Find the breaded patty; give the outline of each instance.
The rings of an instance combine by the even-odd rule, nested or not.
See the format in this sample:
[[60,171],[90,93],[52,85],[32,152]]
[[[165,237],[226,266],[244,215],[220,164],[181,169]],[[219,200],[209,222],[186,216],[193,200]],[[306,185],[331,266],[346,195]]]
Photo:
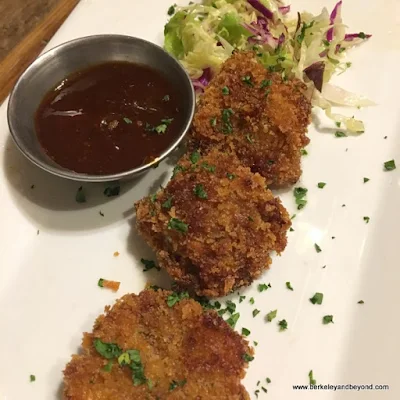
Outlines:
[[290,220],[287,212],[280,202],[266,187],[266,180],[258,174],[254,174],[233,155],[213,150],[203,156],[198,152],[188,154],[181,159],[174,171],[174,175],[166,187],[153,196],[145,198],[136,203],[137,223],[138,230],[156,253],[159,265],[165,268],[178,285],[193,291],[200,296],[216,297],[225,295],[240,287],[248,285],[266,269],[271,262],[270,254],[273,250],[279,253],[286,247],[286,232],[290,225]]
[[245,400],[250,398],[240,382],[244,376],[247,363],[252,357],[253,351],[245,340],[236,332],[213,310],[204,310],[198,302],[169,291],[143,290],[139,295],[129,294],[119,299],[112,308],[106,307],[105,313],[96,320],[92,333],[84,333],[82,355],[73,355],[64,372],[64,398],[70,400],[171,400],[176,399],[211,400]]
[[268,72],[258,61],[253,52],[238,52],[225,62],[220,72],[213,78],[200,99],[189,139],[189,149],[192,151],[196,149],[206,150],[218,146],[224,151],[234,151],[244,165],[250,167],[253,172],[258,172],[267,179],[267,185],[284,186],[295,183],[301,175],[300,151],[309,141],[306,134],[311,112],[311,104],[306,95],[306,86],[299,80],[283,80],[281,74]]

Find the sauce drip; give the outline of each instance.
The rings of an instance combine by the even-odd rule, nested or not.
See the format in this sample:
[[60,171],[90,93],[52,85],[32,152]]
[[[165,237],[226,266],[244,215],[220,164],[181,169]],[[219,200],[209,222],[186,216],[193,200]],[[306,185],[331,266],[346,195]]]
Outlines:
[[35,122],[38,139],[46,154],[62,167],[81,173],[105,175],[126,171],[154,160],[180,135],[183,124],[182,105],[177,91],[168,80],[157,71],[143,65],[121,62],[108,62],[80,71],[69,76],[44,97],[35,115]]

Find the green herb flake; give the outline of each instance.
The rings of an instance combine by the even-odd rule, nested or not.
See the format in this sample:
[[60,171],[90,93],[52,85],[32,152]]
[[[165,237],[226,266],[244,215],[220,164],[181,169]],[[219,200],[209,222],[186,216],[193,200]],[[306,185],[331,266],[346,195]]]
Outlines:
[[365,183],[366,183],[371,179],[364,177],[363,179],[364,184]]
[[167,297],[167,305],[170,307],[172,307],[180,301],[186,298],[189,298],[189,294],[187,292],[183,292],[177,293],[178,292],[173,292],[172,294]]
[[386,161],[384,164],[384,169],[387,171],[391,171],[395,169],[396,169],[395,161],[393,160],[389,160],[391,161]]
[[308,154],[307,150],[303,148],[303,149],[300,150],[301,155],[304,156],[308,155]]
[[266,320],[269,322],[273,322],[271,321],[276,318],[277,314],[277,310],[272,310],[274,311],[270,311],[266,316]]
[[118,196],[120,193],[120,186],[119,182],[113,182],[108,185],[103,192],[103,194],[107,197],[111,197]]
[[340,138],[347,137],[347,136],[344,132],[340,131],[336,131],[335,133],[335,137]]
[[168,223],[167,228],[170,229],[178,231],[178,232],[187,233],[188,229],[188,225],[182,221],[176,218],[171,218]]
[[270,384],[271,382],[271,380],[268,376],[266,379],[267,384]]
[[99,287],[103,287],[104,281],[103,277],[102,279],[101,277],[98,281],[98,285]]
[[250,362],[254,360],[254,357],[246,353],[244,353],[242,357],[245,362]]
[[280,331],[282,331],[287,330],[288,326],[288,324],[286,320],[284,319],[278,322],[279,330]]
[[166,201],[162,203],[162,208],[169,210],[170,210],[172,206],[173,196],[169,196],[167,200]]
[[286,286],[288,290],[294,291],[293,287],[292,287],[290,282],[286,282]]
[[246,337],[250,335],[251,331],[246,328],[242,328],[242,335]]
[[320,253],[322,251],[321,247],[317,244],[315,242],[314,246],[317,253]]
[[366,39],[366,34],[364,32],[360,32],[358,35],[358,37],[362,39]]
[[233,328],[231,329],[234,329],[237,322],[240,316],[240,313],[236,313],[232,315],[225,321]]
[[321,305],[323,301],[323,293],[316,292],[313,296],[313,297],[309,299],[311,303],[315,305],[316,304]]
[[35,382],[36,378],[35,375],[30,375],[30,382]]
[[159,271],[160,271],[160,267],[152,260],[147,260],[143,258],[141,258],[141,262],[144,266],[143,272],[146,272],[150,270],[155,269]]
[[173,5],[169,7],[167,13],[170,17],[171,16],[175,13],[175,6]]
[[247,75],[241,78],[242,82],[243,82],[250,87],[253,87],[254,86],[252,82],[252,77],[249,75]]
[[364,216],[363,219],[365,222],[366,223],[368,224],[370,221],[370,217],[366,216]]
[[261,388],[265,394],[266,393],[268,392],[266,388],[262,386]]
[[208,197],[207,193],[204,188],[204,185],[200,184],[196,184],[195,189],[194,187],[193,191],[195,195],[195,196],[201,199],[207,199]]
[[170,100],[170,96],[169,95],[165,95],[162,99],[163,102],[168,102]]
[[199,152],[197,151],[196,151],[192,153],[191,154],[189,157],[190,161],[192,164],[196,164],[200,159],[200,157],[201,157]]
[[341,124],[341,122],[335,122],[336,127],[340,128]]
[[215,309],[220,309],[221,307],[221,303],[219,301],[215,301],[213,306],[214,306]]
[[246,298],[246,296],[242,295],[239,297],[239,303],[242,303]]
[[169,389],[169,391],[173,391],[175,389],[179,387],[183,387],[187,382],[187,380],[185,379],[181,381],[177,381],[173,380],[170,384]]
[[269,282],[268,286],[267,284],[259,284],[258,287],[258,291],[261,292],[268,290],[268,288],[271,288],[271,284]]
[[258,346],[258,342],[257,341],[253,341],[253,343],[255,347]]
[[309,379],[309,384],[312,385],[316,385],[317,381],[314,379],[313,374],[313,370],[310,370],[308,375]]
[[300,187],[295,187],[293,194],[294,192],[295,201],[297,205],[298,210],[300,210],[305,207],[306,203],[307,205],[307,201],[305,198],[308,191],[308,189]]
[[154,128],[155,130],[158,134],[162,134],[166,132],[167,126],[166,124],[161,124],[159,125]]
[[252,296],[249,300],[249,303],[252,305],[254,305],[255,301],[253,297]]
[[230,93],[230,89],[226,86],[225,85],[222,89],[222,94],[225,95],[229,95]]
[[362,300],[360,300],[356,303],[359,304],[363,304],[366,303]]
[[222,130],[224,134],[227,134],[232,133],[233,129],[233,127],[230,118],[234,113],[234,111],[230,108],[226,109],[223,109],[222,112],[222,117],[223,125]]
[[330,42],[328,40],[324,39],[322,42],[323,42],[324,46],[329,47],[330,46]]
[[236,175],[235,174],[227,173],[226,175],[229,180],[231,180],[235,179]]
[[99,339],[95,339],[94,342],[94,346],[97,352],[103,357],[107,359],[109,359],[118,358],[122,353],[122,351],[118,345],[113,343],[109,343],[103,342]]
[[172,178],[174,178],[179,172],[183,172],[186,171],[186,168],[180,165],[176,165],[173,170]]
[[226,310],[231,314],[233,314],[236,310],[236,304],[232,301],[231,300],[227,300],[226,303]]
[[323,324],[326,324],[333,323],[333,315],[325,315],[323,318]]
[[326,183],[324,182],[319,182],[317,186],[319,187],[317,188],[323,189],[326,185]]
[[216,166],[212,165],[210,165],[206,162],[203,162],[201,165],[202,168],[207,171],[211,173],[215,173],[216,169]]
[[112,371],[113,361],[111,360],[109,360],[107,364],[103,367],[103,370],[106,372],[110,372]]
[[210,119],[210,125],[213,127],[215,127],[217,123],[217,119],[218,118],[214,117]]
[[291,226],[289,229],[290,232],[294,232],[295,231]]
[[260,85],[260,89],[263,89],[272,85],[272,81],[270,80],[263,80]]
[[83,186],[79,187],[76,194],[75,199],[77,203],[85,203],[86,201],[86,196],[83,187],[81,187]]
[[253,318],[257,316],[260,312],[260,310],[256,309],[254,309],[252,313],[253,317]]

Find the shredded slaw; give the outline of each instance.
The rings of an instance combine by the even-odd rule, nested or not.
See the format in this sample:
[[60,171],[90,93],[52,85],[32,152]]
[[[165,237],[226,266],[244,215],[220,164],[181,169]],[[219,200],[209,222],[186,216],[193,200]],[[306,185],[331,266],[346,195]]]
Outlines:
[[343,123],[348,132],[359,133],[364,132],[364,125],[362,121],[332,112],[332,107],[336,105],[355,107],[363,107],[375,104],[363,96],[356,95],[329,83],[334,73],[342,73],[352,64],[344,61],[346,50],[369,39],[371,35],[363,33],[346,33],[346,27],[342,21],[341,13],[342,1],[337,3],[330,14],[325,7],[318,16],[307,12],[298,13],[294,18],[290,16],[290,5],[286,5],[280,0],[205,0],[201,3],[195,3],[173,9],[175,13],[166,25],[164,32],[164,48],[181,62],[191,77],[196,91],[202,93],[214,74],[218,72],[223,62],[227,60],[235,49],[255,51],[260,61],[268,70],[281,73],[284,79],[296,77],[304,82],[310,90],[313,105],[322,108],[328,117],[338,124]]

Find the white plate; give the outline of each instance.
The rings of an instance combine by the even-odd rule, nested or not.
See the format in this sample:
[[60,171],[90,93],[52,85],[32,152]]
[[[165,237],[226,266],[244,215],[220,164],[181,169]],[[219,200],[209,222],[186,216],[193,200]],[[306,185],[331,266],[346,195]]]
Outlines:
[[[397,308],[400,303],[400,271],[398,257],[398,225],[400,221],[400,125],[398,95],[400,91],[399,69],[400,61],[400,2],[395,0],[379,1],[346,0],[343,6],[343,19],[352,30],[373,33],[373,38],[350,54],[353,67],[335,80],[347,89],[364,94],[377,102],[379,106],[355,112],[365,120],[366,132],[359,137],[338,138],[310,127],[311,143],[303,163],[304,171],[301,185],[308,188],[308,204],[293,221],[294,232],[289,233],[289,244],[283,256],[275,259],[271,269],[260,282],[271,283],[272,289],[258,294],[256,284],[243,291],[248,299],[238,306],[241,313],[237,328],[244,326],[251,330],[250,339],[258,341],[255,360],[251,364],[244,382],[253,399],[257,381],[268,388],[268,394],[260,393],[259,398],[280,399],[399,399],[400,322]],[[140,257],[152,257],[147,248],[131,229],[134,201],[151,192],[168,179],[171,166],[166,162],[136,182],[125,185],[119,198],[103,198],[101,185],[86,185],[88,203],[78,205],[74,199],[79,184],[56,178],[36,168],[21,156],[11,141],[6,122],[6,103],[0,108],[0,341],[1,345],[0,400],[43,400],[60,398],[63,368],[79,347],[83,331],[90,331],[95,318],[105,306],[124,294],[142,290],[149,275],[141,273]],[[161,44],[170,0],[143,1],[121,0],[83,0],[50,43],[48,48],[77,37],[101,33],[122,33],[138,36]],[[291,385],[308,385],[308,373],[311,368],[318,383],[390,385],[387,391],[295,391]],[[286,332],[279,333],[276,321],[268,324],[263,319],[266,313],[278,308],[278,319],[285,318],[290,326]],[[97,281],[100,277],[122,281],[118,294],[97,288]],[[296,9],[307,8],[315,13],[325,4],[330,10],[335,2],[303,1],[294,4]],[[281,193],[284,204],[292,212],[296,212],[292,191]],[[325,293],[322,306],[312,305],[308,299],[317,291]],[[395,158],[399,168],[391,172],[383,172],[383,162]],[[323,325],[321,319],[326,313],[334,316],[334,324]],[[293,293],[286,289],[285,281],[290,281],[294,288]],[[321,181],[328,183],[322,191],[315,186]],[[254,308],[262,310],[255,319],[251,315]],[[29,383],[29,374],[36,374],[36,382]],[[256,299],[253,307],[247,301],[252,295]],[[322,252],[316,253],[314,243],[321,245]],[[364,222],[363,216],[371,217],[369,225]],[[267,376],[273,381],[268,386],[264,383]],[[371,178],[367,184],[363,184],[363,177]],[[361,298],[366,302],[362,305],[356,304]],[[112,256],[118,250],[120,257]]]

